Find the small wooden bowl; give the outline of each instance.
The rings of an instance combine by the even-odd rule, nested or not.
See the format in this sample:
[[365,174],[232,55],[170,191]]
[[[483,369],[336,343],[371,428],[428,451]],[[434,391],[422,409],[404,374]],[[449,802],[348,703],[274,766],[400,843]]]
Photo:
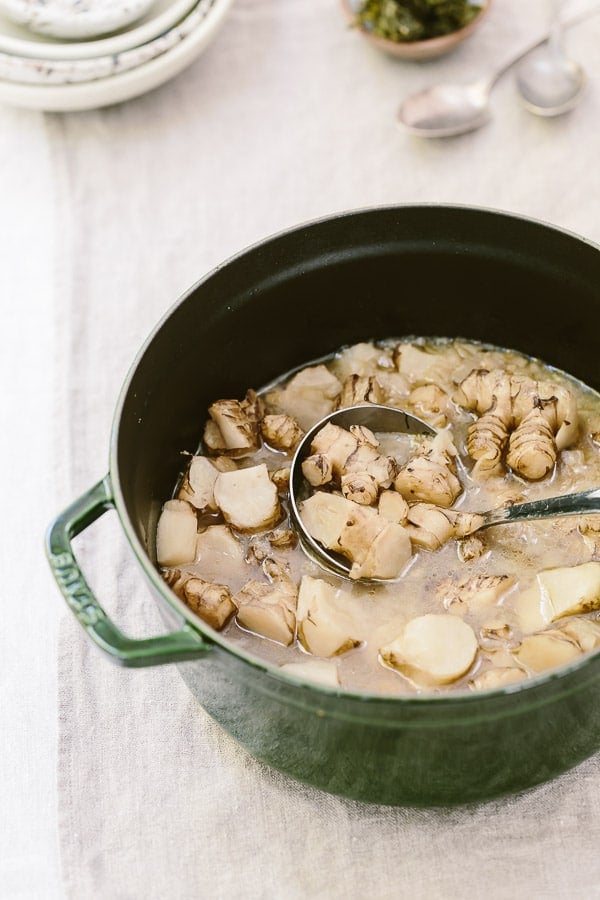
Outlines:
[[[395,57],[411,60],[427,60],[441,56],[451,51],[471,35],[478,27],[485,17],[491,5],[492,0],[486,0],[482,4],[481,11],[465,26],[447,34],[438,37],[417,41],[411,41],[401,42],[379,37],[360,27],[356,29],[369,43],[386,53]],[[341,0],[343,9],[348,18],[352,23],[356,18],[356,13],[351,4],[350,0]]]

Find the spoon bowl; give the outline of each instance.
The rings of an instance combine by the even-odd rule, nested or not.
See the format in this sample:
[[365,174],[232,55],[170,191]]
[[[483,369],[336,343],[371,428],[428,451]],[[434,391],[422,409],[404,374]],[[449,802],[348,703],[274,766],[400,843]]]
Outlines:
[[580,65],[565,57],[558,57],[545,52],[536,52],[522,64],[517,73],[516,82],[521,101],[527,109],[537,115],[549,117],[560,115],[572,109],[580,100],[586,81],[585,73]]
[[434,137],[448,137],[472,131],[485,123],[489,116],[488,101],[489,89],[483,81],[470,84],[440,84],[411,95],[401,106],[398,116],[400,122],[409,133]]

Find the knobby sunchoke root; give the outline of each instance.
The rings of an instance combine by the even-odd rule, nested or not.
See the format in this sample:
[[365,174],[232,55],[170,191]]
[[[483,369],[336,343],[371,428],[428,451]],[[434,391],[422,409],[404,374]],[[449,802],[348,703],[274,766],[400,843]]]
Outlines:
[[541,480],[553,470],[558,453],[576,440],[578,432],[578,419],[575,399],[567,387],[522,376],[512,375],[501,369],[473,369],[457,387],[453,399],[458,405],[477,414],[479,418],[468,428],[467,451],[474,461],[473,476],[480,479],[503,474],[506,465],[523,478],[533,481]]

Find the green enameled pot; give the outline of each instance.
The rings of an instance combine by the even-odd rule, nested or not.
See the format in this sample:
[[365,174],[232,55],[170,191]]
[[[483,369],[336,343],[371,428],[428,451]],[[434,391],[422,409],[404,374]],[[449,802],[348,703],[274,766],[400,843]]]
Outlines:
[[[181,465],[181,451],[197,449],[207,407],[217,396],[242,396],[249,386],[259,388],[278,375],[356,341],[416,335],[464,337],[520,350],[563,369],[599,390],[600,248],[577,236],[536,221],[492,210],[451,206],[421,205],[367,209],[318,220],[270,238],[234,257],[198,282],[157,325],[134,361],[117,405],[111,441],[109,475],[57,518],[47,533],[48,558],[65,598],[91,639],[116,662],[129,667],[178,662],[181,676],[207,712],[251,754],[291,776],[329,792],[382,804],[445,805],[484,799],[529,788],[573,766],[600,748],[600,652],[526,682],[489,692],[410,698],[357,695],[306,683],[238,650],[189,611],[162,581],[155,567],[155,527],[161,503],[170,496]],[[86,584],[72,551],[71,539],[110,507],[115,507],[144,577],[155,595],[171,633],[145,640],[128,639],[111,623]]]

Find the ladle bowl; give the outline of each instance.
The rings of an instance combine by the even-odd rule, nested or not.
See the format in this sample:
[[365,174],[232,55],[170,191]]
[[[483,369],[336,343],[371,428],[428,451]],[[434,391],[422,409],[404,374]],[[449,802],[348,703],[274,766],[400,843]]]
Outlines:
[[[436,435],[436,430],[419,418],[401,409],[377,404],[364,404],[356,406],[341,408],[327,415],[317,422],[305,435],[295,451],[290,470],[290,516],[292,524],[297,532],[302,548],[311,559],[326,570],[343,577],[349,577],[351,563],[341,555],[327,550],[310,534],[303,522],[300,509],[301,501],[307,493],[308,484],[302,472],[302,464],[311,452],[311,445],[317,433],[327,424],[334,424],[346,429],[354,425],[366,427],[374,433],[390,433],[412,435]],[[365,578],[354,580],[377,581],[382,579]]]
[[[305,435],[295,451],[290,470],[290,517],[304,551],[312,560],[326,570],[336,575],[348,578],[351,567],[350,561],[340,554],[328,550],[310,534],[302,519],[301,503],[309,494],[311,489],[302,472],[302,463],[310,455],[312,442],[319,431],[329,423],[348,429],[354,425],[366,427],[374,433],[391,433],[411,435],[436,435],[436,430],[419,418],[402,409],[376,404],[363,404],[336,410],[319,420]],[[518,504],[506,505],[492,510],[471,512],[475,519],[470,534],[490,526],[565,516],[600,513],[600,487],[585,491],[545,498]],[[390,581],[383,578],[364,577],[351,580],[366,582]]]

